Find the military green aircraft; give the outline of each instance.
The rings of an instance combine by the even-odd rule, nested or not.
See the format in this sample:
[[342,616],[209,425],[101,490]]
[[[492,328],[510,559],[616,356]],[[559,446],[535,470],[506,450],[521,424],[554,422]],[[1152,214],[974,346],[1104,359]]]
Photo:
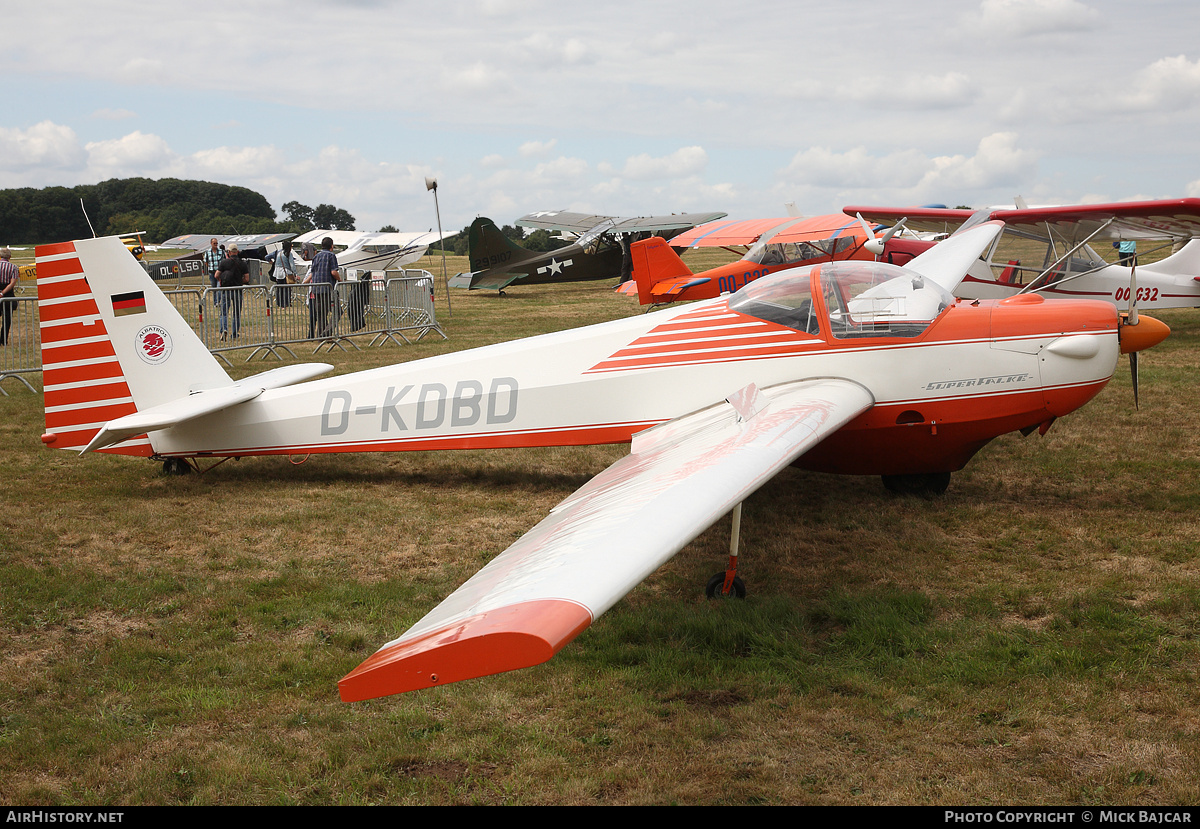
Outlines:
[[608,279],[620,276],[627,278],[632,269],[628,251],[629,241],[643,235],[676,232],[724,217],[726,213],[695,213],[633,218],[625,218],[559,211],[543,211],[529,214],[517,220],[517,226],[555,230],[578,237],[571,245],[548,252],[529,251],[505,236],[490,219],[480,217],[473,222],[468,233],[469,260],[472,272],[469,286],[470,290],[489,289],[504,294],[504,289],[515,282],[530,284]]

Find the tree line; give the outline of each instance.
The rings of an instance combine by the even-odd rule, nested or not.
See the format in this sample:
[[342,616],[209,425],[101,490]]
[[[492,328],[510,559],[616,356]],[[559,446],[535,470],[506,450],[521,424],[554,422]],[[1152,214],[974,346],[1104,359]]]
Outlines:
[[194,180],[130,178],[109,180],[98,184],[67,187],[0,189],[0,243],[50,243],[101,235],[114,235],[142,230],[149,241],[156,242],[187,233],[246,234],[276,232],[302,233],[319,227],[354,231],[355,218],[343,209],[323,204],[313,209],[294,200],[283,205],[287,217],[281,221],[265,197],[249,188]]

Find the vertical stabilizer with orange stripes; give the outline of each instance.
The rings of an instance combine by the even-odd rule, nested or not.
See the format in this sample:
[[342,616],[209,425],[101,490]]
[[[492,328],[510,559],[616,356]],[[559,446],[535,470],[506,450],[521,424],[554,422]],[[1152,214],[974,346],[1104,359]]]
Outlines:
[[692,272],[664,239],[656,236],[631,244],[631,256],[633,263],[633,278],[637,285],[640,304],[652,304],[656,301],[652,294],[653,285],[664,280],[684,276],[691,276]]
[[[43,442],[53,448],[82,450],[106,422],[189,395],[196,390],[232,385],[232,380],[117,237],[39,246],[36,252],[46,425]],[[154,455],[152,440],[141,434],[102,451],[134,455]]]

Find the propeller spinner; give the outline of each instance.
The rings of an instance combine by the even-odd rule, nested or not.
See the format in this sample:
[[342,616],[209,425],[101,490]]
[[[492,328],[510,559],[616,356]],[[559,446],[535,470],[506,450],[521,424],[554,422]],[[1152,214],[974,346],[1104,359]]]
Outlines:
[[881,238],[876,238],[874,233],[862,215],[859,212],[856,216],[868,240],[864,243],[863,247],[875,256],[881,256],[888,240],[902,229],[908,218],[903,218],[893,226],[887,229]]

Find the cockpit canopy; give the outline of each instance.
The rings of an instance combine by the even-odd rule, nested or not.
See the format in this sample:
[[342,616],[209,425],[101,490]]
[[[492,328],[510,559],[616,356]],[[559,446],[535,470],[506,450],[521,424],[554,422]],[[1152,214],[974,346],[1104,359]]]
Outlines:
[[[943,311],[954,303],[953,295],[940,286],[912,271],[891,264],[853,260],[783,271],[750,283],[731,297],[728,304],[731,310],[815,336],[820,336],[822,321],[834,338],[889,337],[916,337],[921,335]],[[819,286],[825,311],[814,300],[813,285]]]
[[754,244],[743,258],[743,261],[759,264],[769,265],[797,263],[827,257],[834,257],[849,251],[856,245],[856,239],[852,236],[838,238],[830,238],[821,240],[783,243],[772,243],[768,241],[761,241]]

